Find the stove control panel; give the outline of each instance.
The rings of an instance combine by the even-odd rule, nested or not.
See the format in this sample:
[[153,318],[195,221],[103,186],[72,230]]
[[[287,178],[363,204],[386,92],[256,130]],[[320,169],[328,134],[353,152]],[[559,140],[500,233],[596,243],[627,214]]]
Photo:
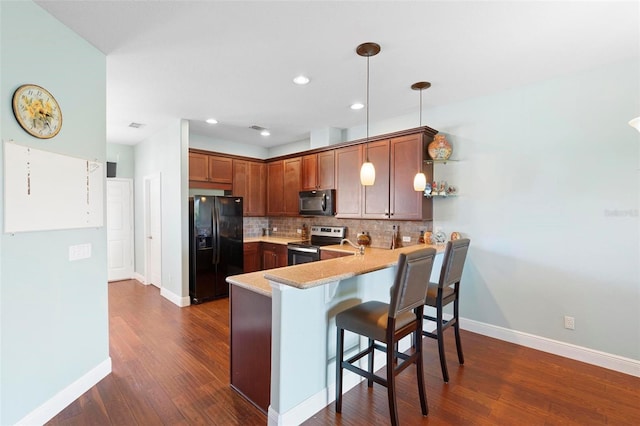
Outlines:
[[311,225],[311,236],[334,237],[340,239],[344,238],[346,234],[346,227],[328,226]]

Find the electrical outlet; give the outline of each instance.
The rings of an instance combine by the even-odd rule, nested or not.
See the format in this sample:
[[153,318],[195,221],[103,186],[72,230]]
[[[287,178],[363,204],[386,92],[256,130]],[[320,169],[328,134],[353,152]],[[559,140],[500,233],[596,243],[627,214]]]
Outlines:
[[403,236],[402,239],[403,242],[411,242],[411,237],[409,236]]
[[273,227],[272,231],[273,229],[273,232],[277,232],[278,228],[277,227]]
[[300,229],[298,229],[296,230],[297,234],[301,234],[302,232],[302,230]]
[[564,316],[564,326],[566,329],[573,330],[575,329],[575,318],[570,316]]

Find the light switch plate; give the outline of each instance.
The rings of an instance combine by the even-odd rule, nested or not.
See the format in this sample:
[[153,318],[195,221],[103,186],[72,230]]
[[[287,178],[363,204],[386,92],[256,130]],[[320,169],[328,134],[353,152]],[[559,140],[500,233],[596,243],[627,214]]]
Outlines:
[[91,251],[92,247],[90,243],[82,244],[77,245],[69,246],[69,261],[74,261],[89,258],[91,257]]

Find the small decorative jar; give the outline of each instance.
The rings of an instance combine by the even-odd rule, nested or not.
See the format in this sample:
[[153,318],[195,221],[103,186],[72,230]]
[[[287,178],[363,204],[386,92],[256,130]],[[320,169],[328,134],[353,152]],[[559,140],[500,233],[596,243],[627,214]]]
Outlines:
[[425,244],[433,244],[433,235],[431,231],[426,231],[424,235],[424,240]]
[[452,153],[452,146],[447,140],[444,134],[436,134],[432,142],[428,145],[427,149],[430,156],[433,160],[448,160]]
[[357,244],[360,245],[365,246],[369,246],[371,242],[371,239],[369,235],[363,231],[361,234],[358,234],[357,239]]

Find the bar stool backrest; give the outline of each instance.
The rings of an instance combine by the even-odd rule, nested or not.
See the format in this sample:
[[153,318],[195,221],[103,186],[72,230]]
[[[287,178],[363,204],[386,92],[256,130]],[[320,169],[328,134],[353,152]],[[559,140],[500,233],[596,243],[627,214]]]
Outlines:
[[434,248],[426,248],[407,254],[401,252],[398,262],[398,268],[391,292],[391,299],[389,307],[389,317],[396,318],[398,315],[411,310],[424,304],[425,299],[436,252]]
[[458,239],[460,240],[449,241],[446,247],[440,275],[439,287],[443,288],[460,282],[470,242],[470,239]]

